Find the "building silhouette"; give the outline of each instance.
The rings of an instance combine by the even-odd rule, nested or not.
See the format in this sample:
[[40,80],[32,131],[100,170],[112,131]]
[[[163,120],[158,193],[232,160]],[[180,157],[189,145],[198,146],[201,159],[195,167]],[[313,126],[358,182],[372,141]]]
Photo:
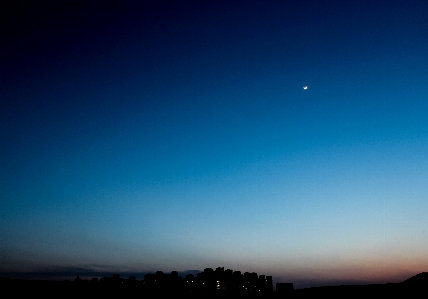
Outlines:
[[215,270],[211,268],[206,268],[201,272],[196,275],[188,274],[183,278],[179,276],[177,271],[173,271],[168,275],[159,270],[154,274],[146,274],[141,282],[139,286],[142,290],[149,292],[177,292],[196,293],[200,292],[217,293],[221,292],[234,293],[264,293],[273,291],[272,276],[258,275],[254,273],[245,272],[243,275],[240,271],[234,271],[230,269],[224,269],[224,267],[217,267]]

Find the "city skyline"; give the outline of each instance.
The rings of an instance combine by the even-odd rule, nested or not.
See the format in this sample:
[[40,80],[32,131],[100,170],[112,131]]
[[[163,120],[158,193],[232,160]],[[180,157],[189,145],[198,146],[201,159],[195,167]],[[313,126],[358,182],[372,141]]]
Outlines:
[[245,272],[269,273],[278,282],[293,282],[296,288],[321,285],[398,282],[428,269],[428,54],[428,2],[420,0],[300,1],[58,1],[6,1],[1,2],[0,217],[0,273],[70,273],[75,269],[103,273],[144,273],[156,271],[184,271],[220,265]]

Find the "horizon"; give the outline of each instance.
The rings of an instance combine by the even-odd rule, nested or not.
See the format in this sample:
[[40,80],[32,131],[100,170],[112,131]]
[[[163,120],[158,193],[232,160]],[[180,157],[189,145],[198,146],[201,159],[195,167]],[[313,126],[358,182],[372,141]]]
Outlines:
[[275,281],[311,286],[344,282],[379,283],[399,281],[428,270],[428,59],[428,1],[381,0],[223,1],[58,1],[6,1],[0,4],[1,23],[0,196],[0,273],[38,273],[78,269],[103,273],[139,273],[203,268],[219,265],[226,268],[271,275]]
[[[112,277],[117,274],[122,279],[128,279],[133,276],[139,281],[144,281],[147,274],[154,274],[158,271],[120,273],[116,272],[99,272],[93,271],[93,272],[83,269],[79,270],[75,268],[70,271],[70,269],[64,269],[60,273],[58,270],[54,271],[15,273],[7,273],[9,274],[0,273],[0,278],[5,279],[34,280],[70,281],[72,281],[77,278],[84,280],[91,280],[94,278],[100,279],[104,277]],[[295,290],[300,289],[317,287],[336,286],[354,285],[359,286],[378,284],[390,284],[401,283],[411,278],[427,272],[421,272],[397,281],[388,281],[382,280],[369,282],[349,280],[335,281],[323,281],[325,282],[306,280],[298,280],[297,283],[290,281],[280,281],[274,277],[272,277],[273,289],[275,292],[277,283],[292,283]],[[205,272],[202,270],[192,270],[178,271],[173,270],[169,272],[160,271],[167,275],[173,272],[177,272],[180,277],[185,278],[186,275],[191,274],[196,277],[197,274]],[[269,276],[269,274],[252,272],[257,274],[258,276],[263,275]],[[231,269],[234,271],[237,269]]]

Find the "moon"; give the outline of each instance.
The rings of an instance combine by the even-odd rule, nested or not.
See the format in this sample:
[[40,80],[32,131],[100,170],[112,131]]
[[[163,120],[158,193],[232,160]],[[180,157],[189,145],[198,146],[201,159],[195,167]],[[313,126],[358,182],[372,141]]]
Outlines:
[[303,89],[306,90],[308,89],[308,86],[303,86]]

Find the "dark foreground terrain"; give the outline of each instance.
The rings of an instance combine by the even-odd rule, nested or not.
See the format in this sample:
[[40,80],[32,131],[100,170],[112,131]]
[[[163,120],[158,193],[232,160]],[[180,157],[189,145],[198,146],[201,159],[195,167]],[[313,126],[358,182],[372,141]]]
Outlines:
[[81,298],[99,298],[103,297],[130,298],[245,298],[350,298],[348,297],[371,298],[382,296],[383,299],[390,296],[393,298],[428,298],[428,272],[423,272],[401,283],[360,285],[331,286],[292,290],[284,292],[252,293],[230,293],[226,291],[218,292],[170,292],[167,290],[148,291],[134,286],[124,285],[107,285],[89,281],[86,283],[78,283],[71,281],[49,281],[25,280],[1,278],[0,282],[1,298],[14,298],[22,296],[40,296],[44,298],[54,298],[75,296]]

